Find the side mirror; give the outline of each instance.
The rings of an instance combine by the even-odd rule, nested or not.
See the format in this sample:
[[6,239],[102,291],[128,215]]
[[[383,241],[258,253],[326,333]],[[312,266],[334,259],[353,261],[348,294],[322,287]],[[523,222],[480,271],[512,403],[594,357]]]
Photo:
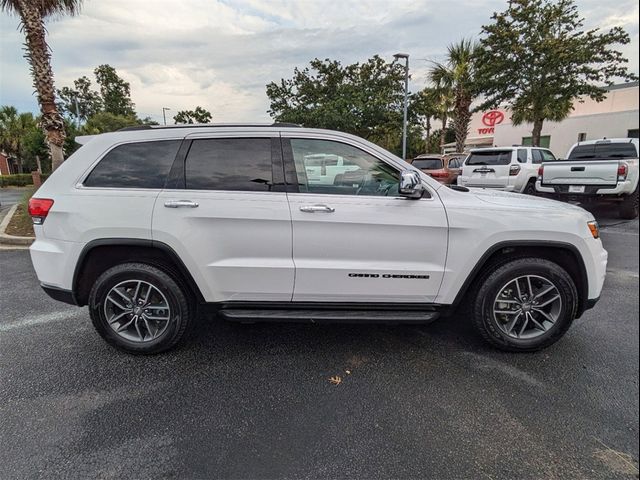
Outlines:
[[418,199],[422,197],[424,193],[424,190],[420,176],[418,173],[412,170],[405,170],[401,172],[400,178],[399,195],[412,199]]

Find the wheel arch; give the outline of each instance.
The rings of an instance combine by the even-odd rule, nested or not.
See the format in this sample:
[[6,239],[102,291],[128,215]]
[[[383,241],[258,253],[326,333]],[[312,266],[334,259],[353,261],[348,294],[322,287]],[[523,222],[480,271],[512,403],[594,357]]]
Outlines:
[[577,247],[569,243],[550,241],[505,241],[494,245],[482,255],[463,284],[450,308],[454,311],[462,304],[478,278],[489,268],[493,268],[517,258],[530,257],[543,258],[552,261],[565,269],[575,283],[578,293],[578,312],[576,318],[580,317],[588,307],[588,275],[584,261]]
[[195,300],[199,303],[204,303],[204,298],[200,289],[187,268],[176,252],[169,246],[161,242],[143,239],[119,238],[109,238],[107,239],[96,239],[86,244],[79,255],[73,275],[72,286],[72,293],[75,303],[80,306],[86,305],[91,287],[100,274],[115,265],[129,262],[146,263],[157,267],[175,277],[189,289]]

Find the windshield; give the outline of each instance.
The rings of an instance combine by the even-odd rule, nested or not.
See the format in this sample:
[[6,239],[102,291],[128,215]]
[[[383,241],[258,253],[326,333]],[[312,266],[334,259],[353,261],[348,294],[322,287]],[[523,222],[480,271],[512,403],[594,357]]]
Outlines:
[[633,158],[637,158],[638,156],[635,145],[632,143],[595,143],[597,144],[583,145],[577,145],[570,153],[568,160],[595,160],[610,159]]
[[443,167],[443,163],[442,159],[436,158],[425,158],[421,159],[415,159],[412,164],[415,167],[419,169],[425,169],[429,170],[442,169]]
[[511,164],[512,152],[511,150],[500,151],[492,150],[491,151],[481,152],[472,152],[465,163],[467,166],[479,165],[507,165]]

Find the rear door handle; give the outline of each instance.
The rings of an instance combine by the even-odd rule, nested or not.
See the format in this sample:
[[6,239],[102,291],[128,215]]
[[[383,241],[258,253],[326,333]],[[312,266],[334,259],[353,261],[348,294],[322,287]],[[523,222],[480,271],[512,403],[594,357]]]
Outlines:
[[168,208],[195,208],[199,206],[200,205],[196,202],[189,200],[169,200],[164,203],[164,206]]
[[335,212],[335,208],[333,208],[327,205],[317,204],[319,205],[308,205],[302,206],[300,207],[300,211],[307,213],[314,213],[318,212],[323,213],[331,213]]

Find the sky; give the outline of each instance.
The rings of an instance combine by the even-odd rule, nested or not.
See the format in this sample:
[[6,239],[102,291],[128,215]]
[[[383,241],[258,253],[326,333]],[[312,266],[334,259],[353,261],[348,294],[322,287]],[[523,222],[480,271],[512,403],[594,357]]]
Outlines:
[[[482,25],[488,23],[492,12],[506,10],[506,1],[376,0],[85,0],[80,15],[48,20],[48,43],[52,49],[56,87],[71,86],[74,79],[86,75],[93,79],[92,71],[98,65],[108,63],[131,85],[132,97],[139,115],[162,122],[162,108],[167,106],[169,120],[176,111],[201,106],[212,112],[214,122],[265,122],[270,120],[265,87],[269,82],[291,77],[295,66],[303,67],[315,57],[336,59],[345,64],[363,61],[377,54],[392,61],[394,52],[410,53],[411,92],[427,86],[429,62],[443,60],[447,45],[463,38],[477,38]],[[0,16],[0,105],[12,104],[22,111],[38,111],[29,70],[22,50],[23,38],[17,18],[2,12]],[[587,26],[606,29],[619,24],[631,35],[632,43],[620,48],[630,61],[630,69],[638,74],[639,29],[638,25],[639,9],[637,0],[579,0],[577,4]]]

